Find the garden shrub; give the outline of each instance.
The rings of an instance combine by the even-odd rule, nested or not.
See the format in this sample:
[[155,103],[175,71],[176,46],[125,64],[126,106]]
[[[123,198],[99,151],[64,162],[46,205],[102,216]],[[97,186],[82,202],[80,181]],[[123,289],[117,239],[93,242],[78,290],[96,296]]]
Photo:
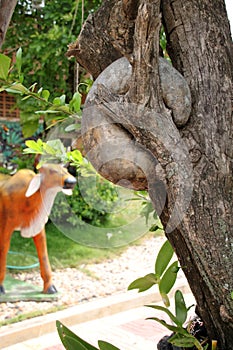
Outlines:
[[[74,189],[72,196],[69,197],[65,196],[61,193],[57,195],[51,214],[51,220],[57,223],[64,223],[64,219],[73,226],[79,226],[85,223],[91,224],[95,226],[99,226],[105,222],[118,203],[118,196],[116,188],[113,184],[99,176],[94,176],[83,177],[79,174],[77,177],[77,184]],[[70,215],[71,210],[73,215]]]

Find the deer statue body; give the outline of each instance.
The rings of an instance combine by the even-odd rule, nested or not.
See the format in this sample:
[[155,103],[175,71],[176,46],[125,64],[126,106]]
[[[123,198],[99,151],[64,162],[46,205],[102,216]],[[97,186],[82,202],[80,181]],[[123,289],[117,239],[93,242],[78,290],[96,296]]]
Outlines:
[[41,276],[44,283],[43,292],[50,294],[58,292],[52,282],[52,276],[47,249],[45,229],[45,223],[47,222],[55,197],[58,192],[62,191],[66,194],[72,194],[72,189],[76,183],[76,179],[68,173],[67,169],[58,164],[44,164],[36,175],[33,171],[26,169],[19,170],[15,175],[11,176],[0,177],[0,294],[6,293],[3,286],[6,270],[6,263],[7,255],[10,245],[11,237],[14,230],[20,230],[23,237],[32,237],[36,248],[40,265]]

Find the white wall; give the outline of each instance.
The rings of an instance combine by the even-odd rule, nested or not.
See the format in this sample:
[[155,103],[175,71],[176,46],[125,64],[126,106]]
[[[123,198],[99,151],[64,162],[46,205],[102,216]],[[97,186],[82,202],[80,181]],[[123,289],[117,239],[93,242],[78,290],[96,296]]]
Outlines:
[[228,16],[230,22],[231,28],[231,32],[233,36],[233,0],[225,0],[227,10]]

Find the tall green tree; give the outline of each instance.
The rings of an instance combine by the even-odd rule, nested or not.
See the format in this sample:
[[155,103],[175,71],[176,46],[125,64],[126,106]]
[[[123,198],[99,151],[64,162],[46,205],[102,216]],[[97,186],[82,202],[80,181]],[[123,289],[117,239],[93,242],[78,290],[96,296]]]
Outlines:
[[20,0],[17,4],[8,29],[4,44],[2,48],[5,53],[12,55],[21,47],[23,51],[23,61],[24,85],[29,86],[37,82],[38,86],[42,86],[46,88],[56,96],[60,95],[64,93],[70,97],[74,89],[74,62],[69,60],[66,56],[67,47],[70,42],[74,41],[80,31],[83,19],[99,5],[100,1],[96,0],[90,1],[72,0],[66,0],[62,1],[54,0],[39,1],[31,0]]
[[[42,87],[50,92],[50,99],[61,95],[70,100],[77,87],[77,67],[74,61],[69,59],[66,55],[68,44],[74,41],[81,29],[82,23],[89,13],[94,11],[100,3],[100,0],[85,1],[83,0],[66,0],[62,1],[52,0],[22,0],[17,3],[12,17],[10,21],[14,6],[16,2],[11,1],[7,3],[6,10],[1,12],[2,20],[4,13],[7,18],[9,25],[2,51],[14,60],[18,49],[22,47],[22,70],[21,79],[25,86],[29,87],[35,84],[35,91],[37,91]],[[20,119],[25,137],[31,136],[37,130],[40,117],[42,117],[34,112],[43,108],[38,102],[32,99],[24,100],[17,98],[17,106],[20,110]],[[5,19],[3,22],[4,36],[7,28]],[[46,121],[52,119],[43,115]],[[82,79],[81,74],[78,77]]]

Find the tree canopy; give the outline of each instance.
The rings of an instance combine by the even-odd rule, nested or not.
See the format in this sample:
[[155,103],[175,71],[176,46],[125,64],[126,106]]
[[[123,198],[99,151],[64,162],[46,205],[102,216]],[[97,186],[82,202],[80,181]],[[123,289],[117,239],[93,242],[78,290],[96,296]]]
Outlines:
[[44,1],[20,0],[17,4],[10,23],[2,50],[9,55],[14,55],[21,46],[23,53],[23,62],[24,82],[27,87],[35,83],[49,90],[54,96],[58,96],[64,93],[71,97],[74,90],[74,61],[70,61],[66,56],[67,47],[69,43],[75,40],[81,29],[82,21],[100,4],[100,0],[85,1],[69,0],[62,1],[54,0]]

